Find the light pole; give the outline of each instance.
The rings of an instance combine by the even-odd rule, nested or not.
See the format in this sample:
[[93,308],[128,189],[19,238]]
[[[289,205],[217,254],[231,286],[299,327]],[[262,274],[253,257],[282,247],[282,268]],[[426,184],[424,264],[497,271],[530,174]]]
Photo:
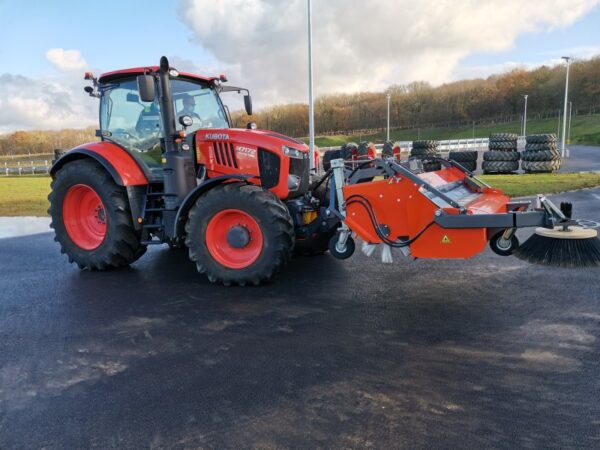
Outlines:
[[316,168],[314,162],[314,151],[315,153],[314,144],[315,139],[314,132],[314,116],[313,81],[312,43],[312,5],[311,0],[308,0],[308,60],[309,84],[308,88],[309,102],[309,139],[310,161],[310,167],[313,172]]
[[390,105],[391,95],[389,92],[386,97],[387,97],[387,139],[385,140],[389,141],[390,139]]
[[522,94],[522,95],[524,98],[524,109],[523,128],[523,136],[526,136],[526,132],[527,114],[527,104],[528,94]]
[[571,123],[572,115],[572,103],[573,102],[569,101],[569,120],[568,129],[567,140],[567,144],[570,144]]
[[565,92],[564,103],[563,118],[562,141],[561,155],[563,159],[566,154],[566,127],[567,117],[568,95],[569,72],[570,66],[570,61],[571,57],[566,56],[561,57],[566,61],[566,71]]

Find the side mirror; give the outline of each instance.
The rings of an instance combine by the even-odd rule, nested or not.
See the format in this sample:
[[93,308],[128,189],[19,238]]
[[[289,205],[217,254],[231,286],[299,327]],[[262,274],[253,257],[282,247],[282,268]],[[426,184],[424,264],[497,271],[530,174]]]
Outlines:
[[155,91],[154,78],[150,75],[138,75],[137,80],[138,88],[141,100],[141,101],[146,102],[153,102],[155,97]]
[[132,93],[128,93],[126,97],[126,101],[129,102],[135,103],[139,103],[139,96]]
[[250,95],[249,94],[245,94],[247,95],[244,95],[244,103],[246,112],[248,115],[252,115],[252,100]]

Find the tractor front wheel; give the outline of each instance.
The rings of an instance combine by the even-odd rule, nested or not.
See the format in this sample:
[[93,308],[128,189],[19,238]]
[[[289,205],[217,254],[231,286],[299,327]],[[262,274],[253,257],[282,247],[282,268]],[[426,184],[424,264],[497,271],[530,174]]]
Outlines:
[[75,262],[81,269],[102,270],[126,266],[144,254],[146,247],[140,243],[140,239],[134,228],[127,195],[124,188],[117,185],[105,169],[93,161],[78,160],[67,164],[57,172],[51,184],[51,192],[48,198],[50,202],[49,213],[52,219],[51,226],[55,231],[55,240],[60,244],[62,253],[66,253],[70,262]]
[[205,274],[211,282],[233,285],[259,284],[268,280],[290,260],[294,243],[294,232],[293,223],[287,208],[275,195],[259,187],[240,183],[227,183],[212,189],[198,199],[190,211],[186,227],[186,245],[189,249],[190,259],[195,263],[199,272]]

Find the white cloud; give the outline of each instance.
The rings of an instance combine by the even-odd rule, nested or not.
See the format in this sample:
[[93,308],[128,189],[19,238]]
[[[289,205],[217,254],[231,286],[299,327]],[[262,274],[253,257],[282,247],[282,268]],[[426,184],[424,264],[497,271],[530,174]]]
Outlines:
[[[355,0],[330,0],[313,2],[314,68],[316,94],[384,89],[389,84],[423,80],[436,84],[454,79],[456,69],[463,58],[475,52],[498,52],[510,49],[519,35],[534,32],[538,33],[571,25],[600,2],[596,0],[505,0],[499,4],[497,0],[430,1],[414,0],[371,0],[367,2]],[[307,87],[306,0],[230,0],[226,1],[202,0],[180,0],[179,16],[194,31],[194,39],[214,56],[221,68],[238,75],[240,79],[229,78],[235,83],[242,83],[251,88],[260,104],[305,100]]]
[[87,63],[79,50],[67,50],[60,48],[51,48],[46,53],[46,58],[58,69],[63,72],[69,72],[82,71],[87,68]]
[[0,133],[18,130],[74,128],[82,128],[97,123],[97,115],[98,101],[90,97],[83,92],[84,83],[81,76],[69,75],[63,75],[57,78],[33,79],[19,75],[7,74],[0,74]]
[[79,50],[65,50],[61,48],[54,48],[47,51],[46,58],[62,72],[58,75],[33,78],[8,73],[0,74],[0,133],[18,130],[76,128],[83,128],[97,123],[97,115],[98,102],[84,93],[83,88],[86,83],[83,79],[83,71],[89,68],[86,62]]

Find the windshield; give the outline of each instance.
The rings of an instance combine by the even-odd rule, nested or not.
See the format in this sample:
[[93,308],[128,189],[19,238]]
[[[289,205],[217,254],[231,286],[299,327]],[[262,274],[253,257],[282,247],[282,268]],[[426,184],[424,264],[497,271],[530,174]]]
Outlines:
[[104,87],[100,107],[100,126],[102,130],[110,132],[109,140],[113,141],[131,151],[138,152],[140,157],[150,166],[160,165],[161,157],[160,139],[162,135],[162,129],[160,117],[160,108],[158,102],[143,102],[139,99],[137,82],[136,78],[109,84]]
[[179,123],[179,117],[186,115],[191,117],[193,121],[192,125],[186,129],[186,132],[192,132],[202,128],[229,128],[226,114],[215,90],[210,88],[208,84],[202,84],[183,79],[172,79],[171,84],[178,129],[182,129]]

